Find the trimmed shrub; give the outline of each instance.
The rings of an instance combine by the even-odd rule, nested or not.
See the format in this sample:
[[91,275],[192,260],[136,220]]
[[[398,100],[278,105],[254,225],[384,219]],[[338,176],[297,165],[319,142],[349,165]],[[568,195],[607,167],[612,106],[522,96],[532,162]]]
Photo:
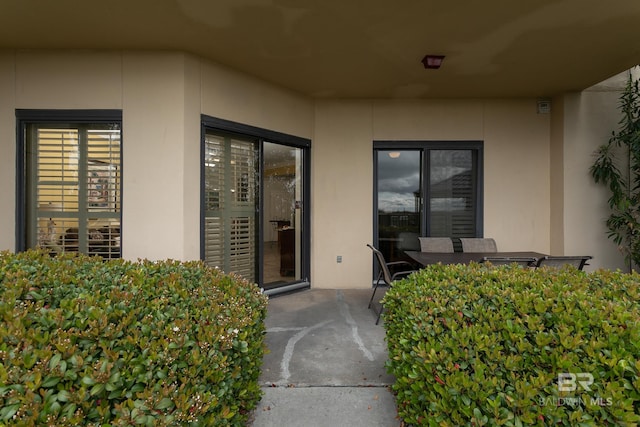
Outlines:
[[243,426],[262,395],[258,382],[264,349],[264,319],[266,315],[266,298],[254,284],[205,266],[200,262],[132,262],[68,255],[52,258],[39,250],[19,253],[0,252],[0,425],[111,426],[155,426],[178,425],[209,426]]
[[606,271],[587,273],[571,268],[557,270],[544,268],[532,270],[513,266],[492,267],[479,264],[465,266],[433,265],[395,284],[384,297],[386,338],[389,351],[388,371],[397,377],[393,389],[397,395],[398,413],[407,425],[422,426],[519,426],[523,425],[584,426],[636,426],[640,419],[640,275]]

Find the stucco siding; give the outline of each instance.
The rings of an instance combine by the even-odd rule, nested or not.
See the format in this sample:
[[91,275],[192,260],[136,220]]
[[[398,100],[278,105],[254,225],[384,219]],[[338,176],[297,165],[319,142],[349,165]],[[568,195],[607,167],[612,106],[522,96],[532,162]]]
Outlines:
[[548,253],[549,249],[550,204],[549,183],[549,127],[550,115],[537,113],[537,101],[533,99],[488,101],[485,105],[483,133],[485,166],[484,187],[484,236],[496,238],[498,249],[510,251],[529,250]]
[[279,88],[246,75],[240,74],[212,62],[203,60],[201,64],[202,68],[202,113],[210,116],[305,138],[311,138],[313,129],[313,102],[307,98]]
[[620,92],[626,83],[628,73],[624,73],[580,93],[568,94],[564,97],[564,117],[562,165],[558,165],[563,182],[563,202],[561,235],[564,252],[568,254],[586,254],[594,256],[587,269],[592,270],[600,267],[625,269],[624,259],[613,241],[607,238],[607,230],[605,221],[609,214],[607,200],[610,194],[605,186],[595,183],[589,171],[595,159],[595,152],[598,147],[608,141],[612,131],[617,130],[620,113],[618,109]]
[[[373,240],[373,194],[372,107],[370,102],[349,101],[317,102],[312,155],[312,249],[312,270],[313,286],[320,288],[365,288],[371,286],[372,258],[370,249],[365,246]],[[337,263],[337,256],[342,256],[342,263]]]
[[50,51],[26,50],[16,52],[15,73],[16,108],[33,109],[122,109],[123,84],[122,77],[122,53],[117,51],[74,51],[58,50]]
[[13,250],[15,246],[15,240],[16,220],[15,216],[16,186],[16,152],[15,135],[15,56],[13,52],[5,51],[0,51],[0,202],[0,250]]
[[[192,222],[199,222],[197,212],[186,212],[183,193],[185,186],[185,104],[184,55],[152,54],[136,53],[123,54],[123,192],[122,235],[123,257],[131,259],[141,258],[158,259],[167,258],[186,259],[182,242],[186,220],[185,215],[189,215]],[[192,191],[197,193],[199,188],[195,180]]]

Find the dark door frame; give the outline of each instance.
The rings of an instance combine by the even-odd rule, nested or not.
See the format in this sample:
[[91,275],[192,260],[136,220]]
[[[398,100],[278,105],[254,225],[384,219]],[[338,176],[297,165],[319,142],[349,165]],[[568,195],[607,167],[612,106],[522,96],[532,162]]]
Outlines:
[[[300,280],[288,283],[284,286],[268,290],[264,293],[270,295],[301,289],[309,288],[311,280],[310,273],[310,193],[311,161],[310,156],[311,140],[304,138],[214,117],[201,115],[201,164],[204,157],[205,131],[210,130],[236,134],[240,136],[255,138],[259,145],[259,189],[258,214],[259,218],[258,225],[258,246],[257,274],[258,280],[261,284],[263,279],[264,237],[262,214],[264,210],[264,199],[262,181],[262,175],[264,168],[263,143],[267,142],[290,146],[303,149],[303,197],[301,233],[302,242],[300,250],[301,262]],[[204,259],[204,210],[200,211],[200,250],[201,258]],[[201,190],[200,199],[204,201],[204,170],[201,168]]]

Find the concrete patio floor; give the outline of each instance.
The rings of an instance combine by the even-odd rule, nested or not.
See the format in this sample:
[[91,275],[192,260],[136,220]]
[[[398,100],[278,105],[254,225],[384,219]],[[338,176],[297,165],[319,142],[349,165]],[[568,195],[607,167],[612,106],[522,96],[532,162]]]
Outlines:
[[395,379],[385,371],[387,352],[382,323],[375,325],[375,313],[366,307],[372,290],[339,290],[311,289],[287,295],[272,297],[268,306],[266,343],[269,352],[265,355],[260,380],[264,396],[252,416],[249,425],[255,427],[281,427],[294,426],[319,427],[400,426],[393,395],[389,388]]

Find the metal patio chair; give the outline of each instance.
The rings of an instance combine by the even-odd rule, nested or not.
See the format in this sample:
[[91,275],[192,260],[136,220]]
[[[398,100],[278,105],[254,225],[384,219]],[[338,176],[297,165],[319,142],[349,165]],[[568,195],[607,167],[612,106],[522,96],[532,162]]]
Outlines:
[[557,268],[561,268],[567,265],[571,265],[579,270],[583,270],[584,266],[587,265],[588,260],[592,259],[592,256],[546,256],[539,259],[536,264],[536,267],[542,267],[544,266]]
[[[380,271],[374,286],[373,292],[369,301],[368,308],[372,309],[372,303],[378,287],[382,281],[384,285],[391,287],[393,282],[410,274],[416,271],[409,262],[405,261],[386,262],[383,254],[376,248],[370,244],[366,244],[373,252],[378,263]],[[376,325],[378,324],[384,307],[381,303],[379,310],[373,309],[377,316],[376,321]]]
[[452,239],[448,237],[419,237],[418,239],[420,243],[420,251],[423,252],[451,253],[454,252],[454,248]]
[[497,244],[493,238],[460,238],[461,243],[463,252],[469,252],[471,253],[476,252],[480,253],[484,252],[486,253],[497,252]]
[[523,267],[535,267],[536,265],[537,259],[532,257],[500,257],[498,256],[494,257],[486,256],[481,259],[480,263],[489,263],[494,266],[516,264]]

